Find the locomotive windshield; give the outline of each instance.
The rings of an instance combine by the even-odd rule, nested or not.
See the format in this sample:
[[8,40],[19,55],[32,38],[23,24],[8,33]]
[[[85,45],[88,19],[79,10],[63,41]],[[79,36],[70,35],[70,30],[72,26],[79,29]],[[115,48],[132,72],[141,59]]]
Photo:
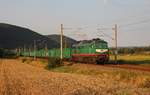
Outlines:
[[108,48],[107,43],[96,43],[96,48],[104,49],[105,47],[105,49]]

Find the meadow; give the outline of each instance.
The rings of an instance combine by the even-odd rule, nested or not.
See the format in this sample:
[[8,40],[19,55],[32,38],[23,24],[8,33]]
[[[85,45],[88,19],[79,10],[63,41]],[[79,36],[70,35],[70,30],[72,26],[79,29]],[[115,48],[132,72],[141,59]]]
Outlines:
[[[140,65],[150,65],[150,55],[143,55],[137,54],[129,55],[131,54],[127,54],[123,55],[118,55],[118,62],[121,64],[127,64]],[[110,61],[114,61],[114,57],[112,54],[110,57]]]
[[[105,95],[107,94],[112,95],[149,95],[150,91],[150,72],[145,72],[136,70],[132,70],[116,68],[106,67],[101,65],[99,66],[94,65],[90,64],[73,64],[71,65],[67,65],[59,67],[52,69],[50,69],[50,71],[55,72],[64,73],[68,73],[74,75],[80,76],[80,75],[93,77],[94,78],[99,79],[102,81],[96,86],[103,84],[104,90],[103,88],[103,92],[105,92]],[[104,84],[103,83],[104,81]]]
[[[81,82],[82,78],[85,77],[86,77],[83,82],[82,80],[82,86],[79,86],[81,89],[79,89],[71,94],[74,95],[149,95],[150,91],[150,72],[146,71],[132,69],[116,68],[110,67],[106,65],[101,65],[85,64],[69,62],[64,62],[64,65],[52,68],[46,68],[47,64],[48,64],[47,61],[43,61],[37,60],[38,61],[31,60],[27,60],[23,63],[25,63],[29,64],[35,67],[45,68],[48,69],[49,72],[52,72],[62,74],[69,74],[73,76],[76,76],[76,78],[79,78],[78,82]],[[141,67],[146,67],[150,66],[150,55],[119,55],[118,58],[120,64],[130,64],[135,65]],[[112,63],[114,61],[113,58],[113,56],[110,57]],[[88,80],[88,81],[86,84],[85,82]],[[84,87],[81,87],[83,86],[84,84]],[[92,82],[91,84],[89,83]]]

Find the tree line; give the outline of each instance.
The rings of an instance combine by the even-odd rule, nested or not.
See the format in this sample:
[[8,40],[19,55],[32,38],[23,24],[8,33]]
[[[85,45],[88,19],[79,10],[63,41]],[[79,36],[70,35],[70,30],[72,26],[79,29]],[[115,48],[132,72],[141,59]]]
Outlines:
[[10,58],[18,56],[17,55],[15,51],[13,50],[4,49],[0,48],[0,58]]
[[[150,54],[150,46],[146,46],[148,47],[122,47],[118,48],[118,54]],[[112,48],[111,47],[110,52],[113,52],[114,50],[114,48]]]

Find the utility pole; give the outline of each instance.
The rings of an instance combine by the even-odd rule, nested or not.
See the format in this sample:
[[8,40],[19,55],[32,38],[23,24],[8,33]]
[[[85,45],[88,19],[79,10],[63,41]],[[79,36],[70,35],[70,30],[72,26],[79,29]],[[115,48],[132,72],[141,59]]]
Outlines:
[[34,40],[34,60],[36,60],[36,40]]
[[29,51],[29,58],[30,56],[30,51],[31,53],[30,47],[29,45],[28,51],[29,49],[28,53]]
[[23,50],[24,56],[25,58],[26,47],[24,43]]
[[45,51],[46,55],[45,53],[46,57],[48,57],[48,50],[47,43],[45,43]]
[[18,56],[20,56],[20,51],[21,51],[19,47],[18,49]]
[[60,42],[60,47],[61,53],[60,58],[63,59],[63,24],[61,24],[61,29]]
[[118,36],[117,38],[118,34],[118,28],[116,23],[114,29],[113,27],[114,33],[114,39],[115,47],[114,51],[115,55],[115,64],[117,64],[117,60],[118,50],[118,38],[117,40]]

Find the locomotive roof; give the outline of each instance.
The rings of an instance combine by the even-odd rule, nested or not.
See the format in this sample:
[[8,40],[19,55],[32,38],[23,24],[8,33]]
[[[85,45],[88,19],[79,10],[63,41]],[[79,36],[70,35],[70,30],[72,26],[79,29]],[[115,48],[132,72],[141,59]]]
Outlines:
[[97,39],[87,40],[78,41],[77,44],[74,44],[73,47],[76,47],[81,46],[87,44],[89,44],[97,42],[108,43],[105,41],[101,39],[97,38],[95,38]]

